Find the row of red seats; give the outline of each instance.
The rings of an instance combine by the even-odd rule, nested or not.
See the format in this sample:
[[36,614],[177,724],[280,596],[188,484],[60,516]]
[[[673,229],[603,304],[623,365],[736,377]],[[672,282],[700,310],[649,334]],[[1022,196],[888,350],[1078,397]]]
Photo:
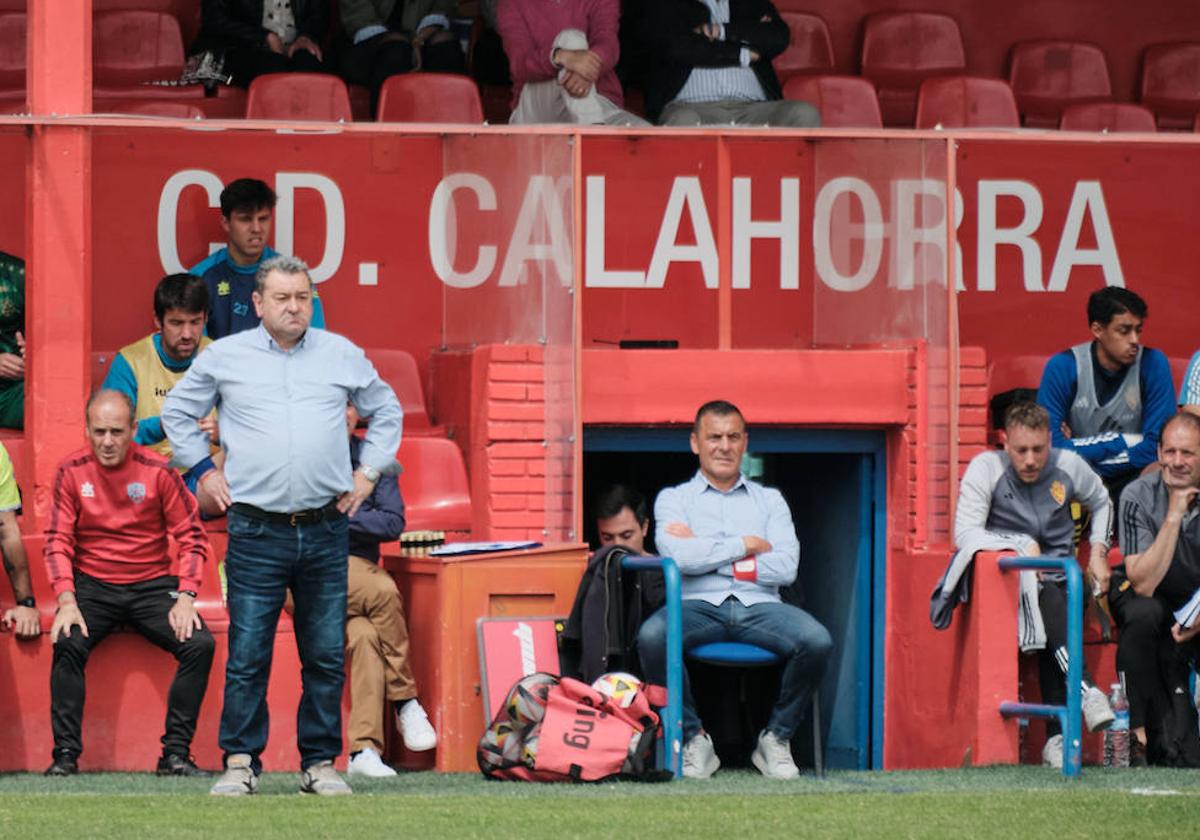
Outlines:
[[[875,87],[883,125],[922,127],[917,116],[918,93],[926,80],[944,76],[963,76],[966,72],[966,53],[958,24],[948,15],[917,12],[894,12],[869,15],[864,22],[860,74]],[[1017,43],[1012,50],[1008,83],[1025,126],[1055,128],[1069,106],[1111,101],[1112,91],[1105,55],[1097,46],[1079,41],[1042,40]],[[1191,129],[1200,110],[1200,43],[1154,45],[1145,51],[1140,100],[1161,129]],[[773,62],[784,84],[795,76],[832,74],[835,65],[831,37],[825,22],[816,15],[794,12],[782,12],[791,30],[790,47]],[[1115,124],[1145,123],[1141,112],[1120,108]],[[1075,115],[1069,122],[1089,127],[1093,118],[1082,119]]]
[[[914,123],[915,128],[1019,128],[1021,124],[1017,100],[1010,86],[1003,80],[966,76],[943,76],[924,80],[918,89]],[[821,111],[823,126],[835,128],[880,128],[884,123],[875,86],[862,77],[830,75],[793,76],[784,85],[784,98],[810,102]],[[1053,127],[1063,130],[1117,132],[1155,132],[1157,127],[1154,113],[1142,105],[1105,101],[1067,104]],[[1200,131],[1199,115],[1196,119],[1196,130]]]

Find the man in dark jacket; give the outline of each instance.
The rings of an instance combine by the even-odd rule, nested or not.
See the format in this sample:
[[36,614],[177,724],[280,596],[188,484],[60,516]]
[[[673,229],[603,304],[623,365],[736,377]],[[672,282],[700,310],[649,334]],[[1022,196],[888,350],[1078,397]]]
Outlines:
[[783,100],[780,85],[770,61],[786,49],[791,34],[770,0],[657,0],[644,12],[643,31],[650,55],[646,86],[646,108],[649,117],[663,125],[729,124],[816,127],[820,121],[818,111],[807,103]]
[[[437,736],[417,698],[417,686],[408,660],[409,640],[401,596],[392,577],[378,565],[381,543],[397,540],[405,527],[404,504],[395,477],[383,477],[349,522],[348,592],[346,633],[351,705],[347,728],[350,753],[347,774],[374,777],[396,776],[396,771],[383,762],[385,705],[390,706],[407,750],[422,751],[436,747]],[[361,440],[353,434],[359,418],[353,405],[346,406],[352,466],[357,469]]]
[[192,52],[210,50],[224,55],[226,72],[232,76],[235,84],[245,87],[258,75],[277,72],[326,72],[321,44],[325,38],[327,25],[326,0],[203,0],[201,30]]

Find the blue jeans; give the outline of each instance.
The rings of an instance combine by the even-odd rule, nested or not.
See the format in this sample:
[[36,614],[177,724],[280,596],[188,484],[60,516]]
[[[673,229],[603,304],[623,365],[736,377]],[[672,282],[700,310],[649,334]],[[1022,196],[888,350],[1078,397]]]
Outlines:
[[[746,606],[730,595],[719,607],[702,600],[690,599],[682,602],[682,642],[684,652],[703,644],[730,640],[753,644],[776,653],[784,662],[779,696],[772,710],[767,729],[785,742],[790,740],[824,674],[832,647],[831,635],[815,618],[797,607],[779,602],[767,602]],[[657,685],[666,685],[666,610],[664,606],[643,623],[638,635],[639,655],[646,678]],[[690,690],[690,683],[686,667],[683,674],[683,732],[685,744],[702,729]]]
[[232,510],[228,516],[228,549],[225,562],[230,623],[224,700],[218,742],[226,756],[237,753],[250,754],[255,772],[262,771],[259,756],[268,740],[269,718],[266,696],[277,622],[289,588],[295,601],[293,626],[302,668],[302,694],[297,717],[297,738],[302,770],[341,754],[341,701],[344,679],[344,634],[347,588],[348,524],[344,515],[317,523],[296,526],[253,518]]

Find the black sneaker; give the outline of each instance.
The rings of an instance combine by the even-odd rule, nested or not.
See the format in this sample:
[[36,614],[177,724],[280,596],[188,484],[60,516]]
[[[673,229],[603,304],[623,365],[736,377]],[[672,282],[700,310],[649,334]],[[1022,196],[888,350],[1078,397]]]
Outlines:
[[192,757],[168,753],[162,756],[157,763],[156,774],[160,776],[205,777],[212,776],[211,772],[197,767]]
[[1129,766],[1132,768],[1144,768],[1148,766],[1146,745],[1142,744],[1131,732],[1130,743],[1130,762]]
[[75,756],[69,753],[55,751],[53,754],[53,762],[44,773],[45,776],[49,776],[60,777],[74,775],[78,773],[78,768]]

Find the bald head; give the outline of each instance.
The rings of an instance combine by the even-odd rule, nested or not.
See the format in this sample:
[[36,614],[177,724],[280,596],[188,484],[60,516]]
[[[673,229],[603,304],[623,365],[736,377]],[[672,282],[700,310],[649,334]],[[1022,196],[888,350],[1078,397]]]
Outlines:
[[106,468],[117,468],[125,462],[133,438],[134,420],[134,406],[128,395],[117,390],[102,389],[94,393],[88,401],[86,407],[87,432],[93,453],[100,465]]

